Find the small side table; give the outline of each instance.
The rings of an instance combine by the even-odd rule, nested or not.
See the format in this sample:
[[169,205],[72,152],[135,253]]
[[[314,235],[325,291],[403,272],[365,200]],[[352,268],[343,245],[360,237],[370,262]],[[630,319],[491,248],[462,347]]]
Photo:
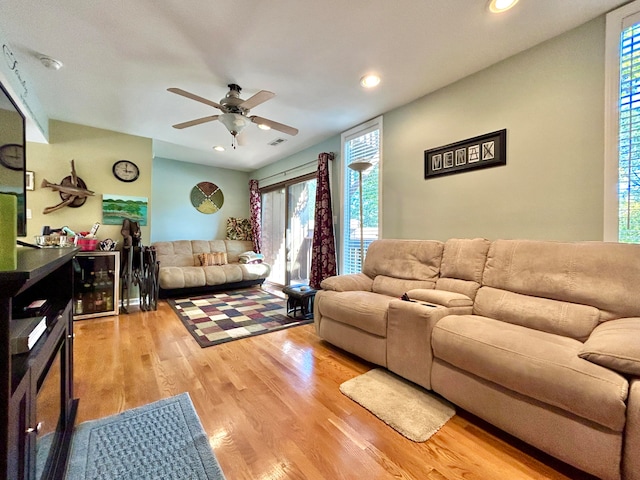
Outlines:
[[[292,318],[313,319],[313,306],[316,290],[306,285],[293,285],[284,287],[282,291],[287,295],[287,315]],[[301,317],[298,317],[298,310],[300,310]]]

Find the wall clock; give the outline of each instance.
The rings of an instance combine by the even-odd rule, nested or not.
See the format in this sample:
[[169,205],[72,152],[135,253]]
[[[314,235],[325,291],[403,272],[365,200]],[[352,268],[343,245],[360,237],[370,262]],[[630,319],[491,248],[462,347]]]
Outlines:
[[140,172],[139,168],[134,162],[127,160],[120,160],[115,162],[113,166],[112,171],[115,177],[119,180],[125,182],[132,182],[138,179]]
[[6,144],[0,147],[0,164],[10,169],[15,170],[22,170],[24,167],[24,149],[22,145],[16,144]]

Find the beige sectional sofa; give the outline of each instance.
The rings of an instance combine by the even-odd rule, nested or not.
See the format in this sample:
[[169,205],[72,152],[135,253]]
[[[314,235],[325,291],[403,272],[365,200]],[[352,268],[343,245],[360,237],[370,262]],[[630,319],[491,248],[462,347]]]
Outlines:
[[[320,337],[371,362],[378,364],[444,397],[515,436],[580,469],[604,479],[640,480],[640,294],[640,245],[594,242],[570,243],[518,240],[451,239],[445,242],[413,240],[379,240],[370,245],[362,273],[327,278],[316,295],[314,307],[315,326]],[[414,302],[398,299],[405,291]]]
[[[270,272],[270,266],[265,263],[252,263],[244,264],[239,262],[239,255],[253,249],[252,241],[230,240],[180,240],[177,241],[156,242],[152,244],[156,248],[157,259],[160,263],[159,274],[160,297],[193,293],[202,293],[210,291],[262,284]],[[219,252],[226,256],[226,263],[219,265],[201,265],[200,254],[210,254]]]

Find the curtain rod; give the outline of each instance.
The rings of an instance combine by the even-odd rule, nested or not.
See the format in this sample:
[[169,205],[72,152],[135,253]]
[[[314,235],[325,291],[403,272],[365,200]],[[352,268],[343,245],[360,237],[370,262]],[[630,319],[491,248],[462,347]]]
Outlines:
[[319,161],[316,159],[317,160],[310,161],[306,163],[296,166],[284,171],[280,172],[261,178],[257,179],[259,183],[260,182],[274,177],[281,176],[285,176],[289,173],[293,171],[310,165],[315,164]]

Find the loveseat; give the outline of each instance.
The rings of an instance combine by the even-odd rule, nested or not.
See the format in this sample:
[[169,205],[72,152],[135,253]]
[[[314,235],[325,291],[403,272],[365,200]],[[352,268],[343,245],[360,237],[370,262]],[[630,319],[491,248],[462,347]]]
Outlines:
[[180,240],[174,241],[155,242],[151,245],[156,249],[157,259],[160,263],[159,272],[159,293],[160,297],[198,293],[202,293],[224,289],[229,289],[262,284],[270,272],[270,266],[266,263],[240,263],[240,255],[253,249],[252,241],[232,240]]
[[[325,278],[314,300],[314,320],[317,334],[327,341],[437,393],[466,410],[567,463],[603,479],[640,480],[640,294],[640,245],[594,242],[569,243],[520,240],[451,239],[445,242],[413,240],[377,240],[370,245],[362,273]],[[399,299],[405,292],[412,301]]]

